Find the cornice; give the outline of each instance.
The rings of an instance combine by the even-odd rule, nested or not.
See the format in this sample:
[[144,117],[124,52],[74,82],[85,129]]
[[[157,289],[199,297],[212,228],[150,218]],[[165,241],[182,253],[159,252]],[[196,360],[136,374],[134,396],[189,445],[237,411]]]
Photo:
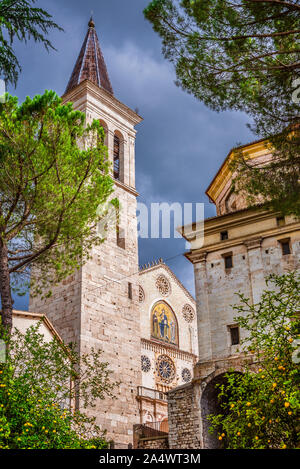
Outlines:
[[159,353],[165,350],[172,358],[187,359],[190,361],[196,362],[198,356],[194,354],[171,346],[167,344],[155,342],[151,340],[143,338],[141,338],[141,344],[150,347],[151,350],[155,352],[159,352]]
[[[254,222],[257,222],[278,216],[280,216],[280,212],[273,212],[269,210],[263,208],[252,207],[254,208],[248,208],[233,212],[209,218],[204,221],[204,231],[205,235],[211,235],[219,232],[228,228],[229,229],[245,225],[248,225]],[[188,240],[189,234],[188,230],[190,227],[192,231],[192,225],[188,226],[182,227],[178,229],[178,230],[184,238]],[[199,231],[193,232],[195,239],[200,233]],[[183,232],[188,233],[183,236]]]
[[189,252],[184,254],[184,255],[188,260],[194,264],[197,263],[201,263],[205,264],[206,262],[208,252],[206,251],[200,251],[202,252],[196,251],[191,251]]
[[136,189],[132,187],[127,185],[128,184],[122,183],[122,182],[115,179],[113,179],[114,184],[119,187],[128,192],[138,198],[139,194],[136,190]]
[[248,250],[260,248],[262,243],[263,238],[261,237],[255,237],[248,239],[244,241],[244,243]]
[[244,245],[246,246],[248,250],[258,248],[261,244],[263,240],[272,237],[286,235],[292,231],[300,231],[300,222],[295,222],[282,227],[278,227],[261,231],[255,235],[255,234],[241,236],[233,239],[229,239],[225,241],[220,241],[211,245],[206,245],[201,248],[192,250],[184,255],[191,263],[197,263],[202,261],[206,255],[213,252],[220,251],[225,249],[227,250],[233,247]]
[[98,100],[102,102],[109,107],[121,115],[126,119],[131,121],[134,126],[141,122],[142,122],[143,118],[127,106],[119,101],[119,100],[102,88],[99,87],[87,79],[82,82],[76,87],[67,93],[62,96],[63,102],[73,102],[79,99],[88,93]]

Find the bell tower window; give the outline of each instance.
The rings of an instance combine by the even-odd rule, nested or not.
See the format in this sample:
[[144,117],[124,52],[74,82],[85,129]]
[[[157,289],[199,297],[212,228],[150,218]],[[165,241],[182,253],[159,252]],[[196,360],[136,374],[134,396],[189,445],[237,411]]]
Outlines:
[[120,140],[118,136],[116,135],[114,135],[114,160],[113,164],[114,178],[118,180],[120,180]]

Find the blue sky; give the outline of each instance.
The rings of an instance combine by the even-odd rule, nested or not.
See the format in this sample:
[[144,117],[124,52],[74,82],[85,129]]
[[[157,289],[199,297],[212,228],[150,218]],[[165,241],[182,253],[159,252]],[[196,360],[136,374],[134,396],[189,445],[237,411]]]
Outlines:
[[[62,96],[67,84],[87,30],[87,24],[92,11],[98,35],[116,98],[133,109],[137,108],[144,121],[137,126],[136,157],[136,183],[140,201],[149,205],[153,202],[205,203],[205,217],[215,216],[215,209],[206,196],[205,191],[228,152],[234,146],[254,140],[253,136],[246,126],[248,117],[240,113],[227,112],[215,113],[175,85],[175,73],[172,66],[162,56],[160,39],[143,16],[143,9],[150,0],[115,0],[103,1],[87,0],[83,1],[73,0],[37,0],[36,5],[45,8],[66,32],[51,32],[50,38],[57,50],[47,53],[41,45],[30,42],[26,45],[16,43],[15,48],[22,70],[17,88],[8,90],[23,100],[26,95],[33,96],[47,89],[52,89]],[[140,239],[139,244],[139,262],[144,264],[161,257],[166,259],[185,252],[185,241],[181,239]],[[168,262],[169,266],[189,290],[194,294],[193,266],[181,255]],[[15,308],[28,309],[28,296],[16,299]]]

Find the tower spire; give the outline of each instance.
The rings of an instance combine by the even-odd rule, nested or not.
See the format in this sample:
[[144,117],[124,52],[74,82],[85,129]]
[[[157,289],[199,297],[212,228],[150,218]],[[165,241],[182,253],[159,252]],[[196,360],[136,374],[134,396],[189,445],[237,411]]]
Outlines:
[[112,94],[113,94],[112,86],[109,78],[107,69],[98,38],[95,27],[95,23],[92,16],[91,17],[88,26],[88,30],[80,52],[71,76],[66,89],[66,93],[78,85],[83,81],[87,79]]
[[89,28],[95,28],[95,24],[93,19],[93,15],[91,13],[91,17],[90,20],[88,24]]

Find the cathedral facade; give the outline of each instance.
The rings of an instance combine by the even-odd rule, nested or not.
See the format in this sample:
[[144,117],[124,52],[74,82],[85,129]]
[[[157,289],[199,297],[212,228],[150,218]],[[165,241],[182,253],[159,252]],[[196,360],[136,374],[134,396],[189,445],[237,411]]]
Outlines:
[[138,263],[138,248],[136,211],[138,195],[135,184],[135,150],[136,126],[143,120],[140,116],[121,102],[115,97],[97,35],[94,22],[91,18],[83,44],[63,98],[63,103],[72,102],[75,109],[85,113],[88,124],[97,118],[105,132],[105,142],[112,168],[111,175],[114,181],[114,198],[119,198],[120,210],[117,225],[108,229],[105,242],[99,246],[92,248],[90,259],[82,268],[53,289],[53,297],[46,299],[30,297],[30,311],[45,314],[66,343],[75,343],[79,353],[88,353],[92,347],[103,351],[102,358],[113,372],[112,379],[121,382],[114,399],[104,399],[89,414],[96,417],[98,426],[107,432],[107,438],[121,445],[132,444],[134,424],[152,423],[164,430],[168,429],[166,391],[191,380],[193,367],[197,360],[197,325],[194,300],[167,266],[161,262],[140,271]]
[[196,363],[198,354],[196,307],[194,299],[172,272],[161,260],[140,270],[139,277],[139,296],[141,320],[141,352],[142,386],[138,388],[138,395],[140,418],[140,422],[151,426],[156,421],[155,429],[164,431],[168,431],[167,391],[191,381],[193,374],[193,368]]

